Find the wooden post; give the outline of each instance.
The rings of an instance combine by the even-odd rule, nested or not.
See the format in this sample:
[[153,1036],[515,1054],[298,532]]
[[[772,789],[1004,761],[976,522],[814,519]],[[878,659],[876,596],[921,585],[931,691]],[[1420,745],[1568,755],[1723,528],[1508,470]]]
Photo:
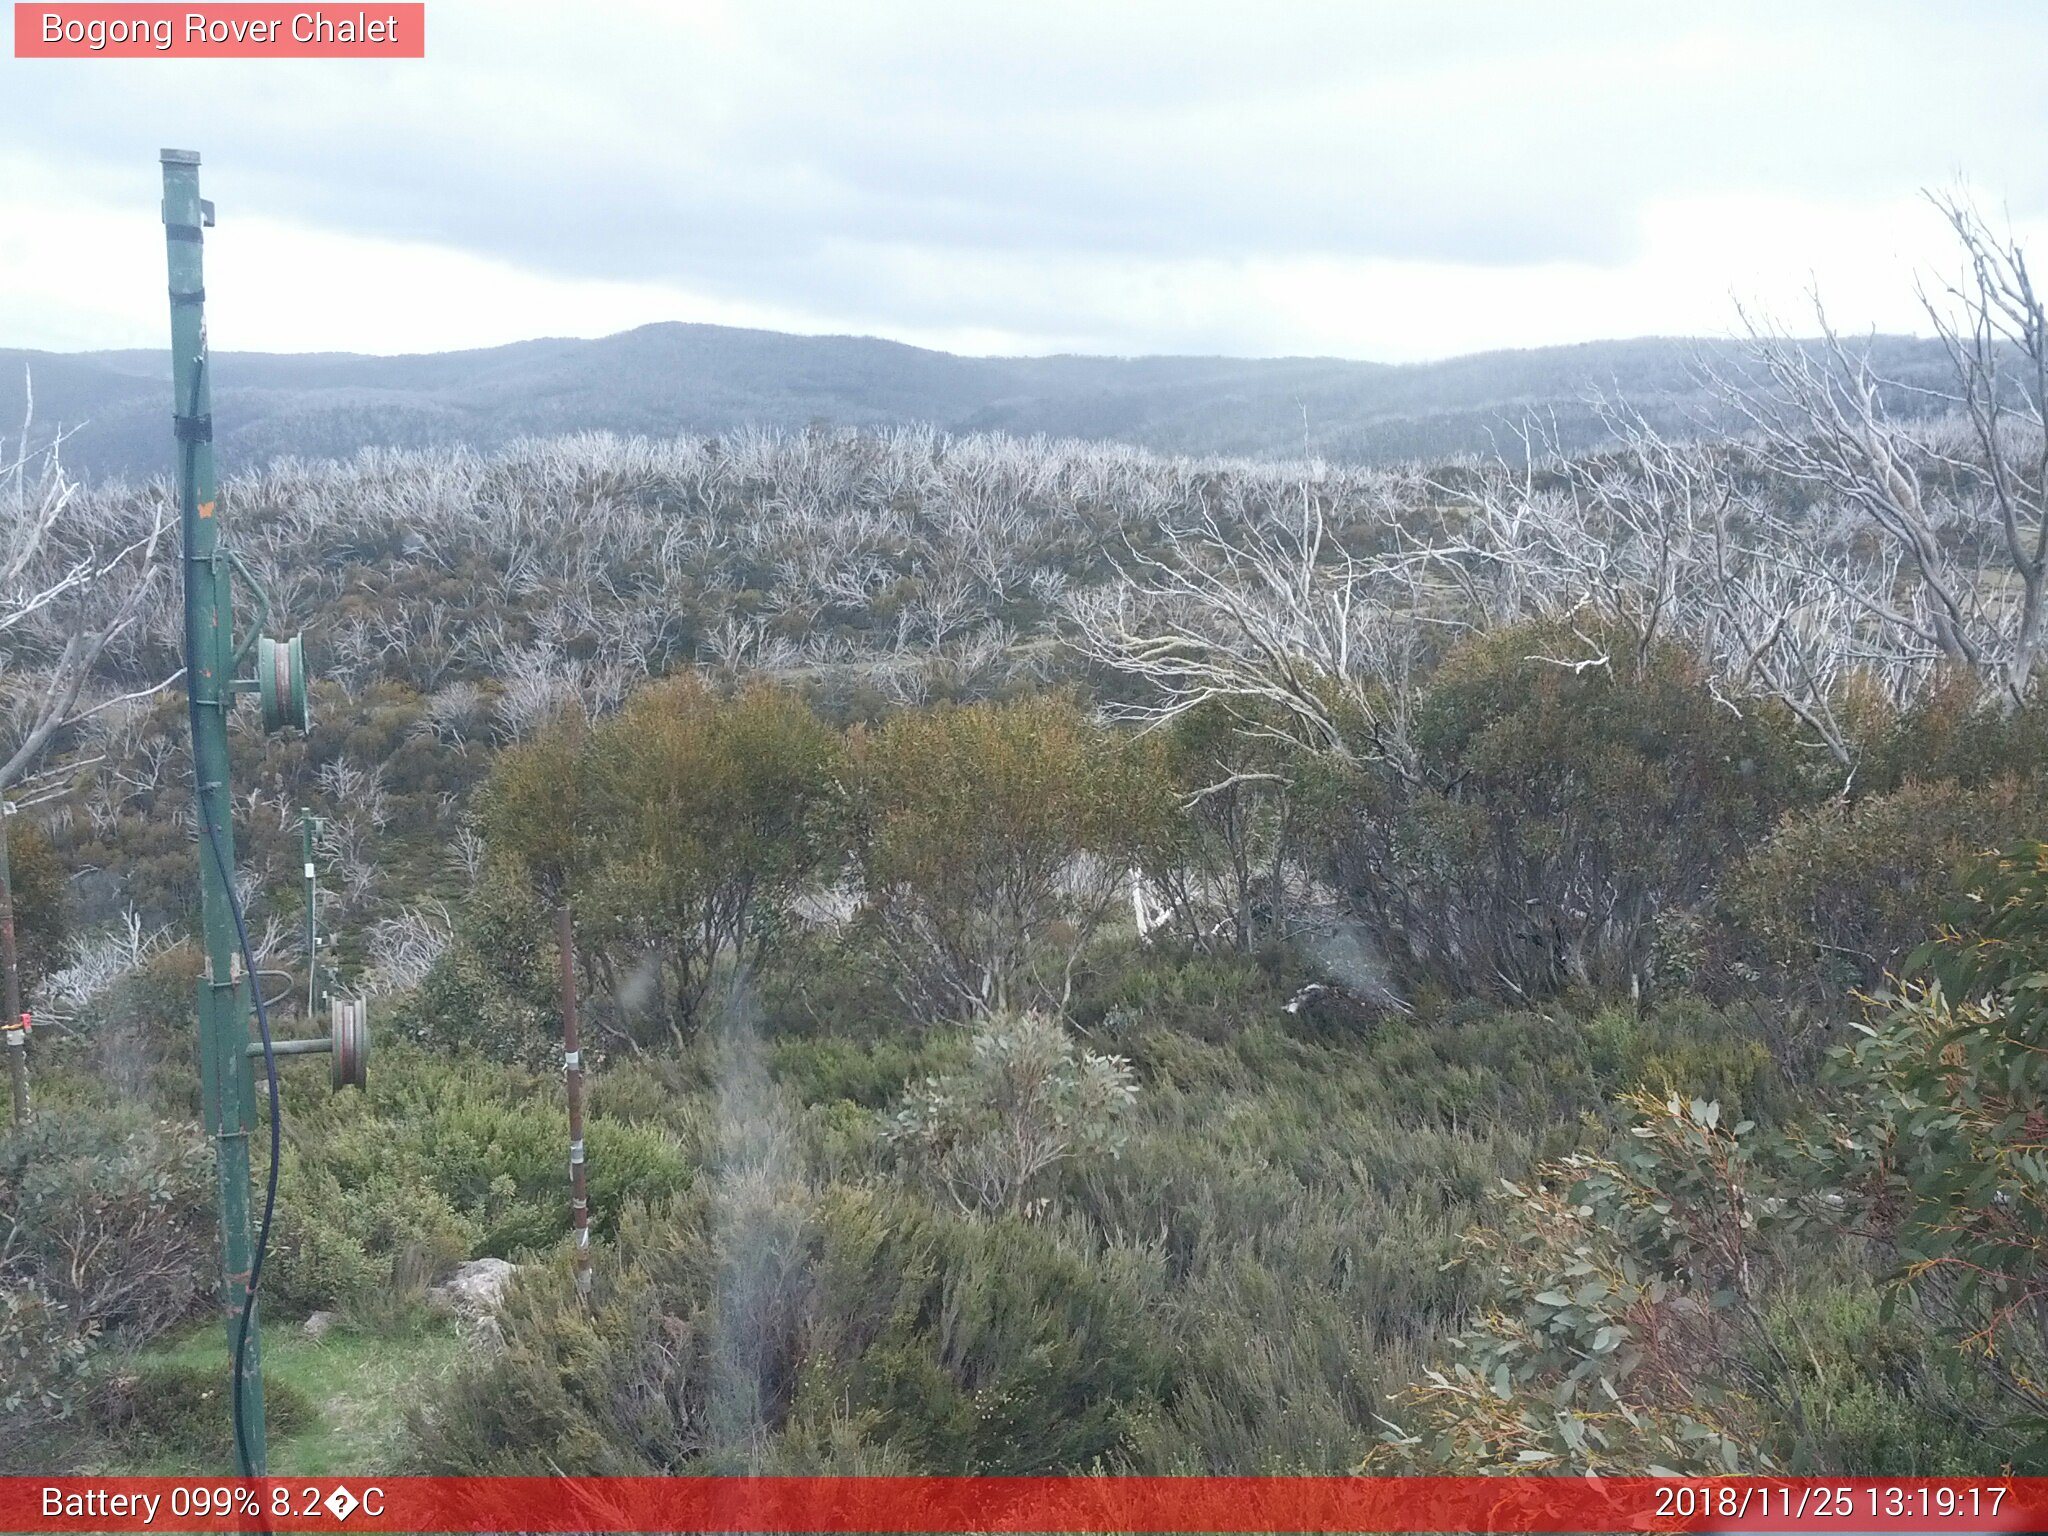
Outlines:
[[575,1247],[575,1284],[580,1297],[588,1304],[591,1288],[591,1266],[583,1107],[583,1081],[577,1008],[573,914],[565,897],[558,910],[558,935],[564,1039],[565,1081],[569,1123],[571,1208]]
[[17,807],[0,795],[0,972],[4,972],[4,980],[0,980],[0,1036],[6,1044],[12,1089],[13,1117],[16,1127],[26,1125],[31,1117],[25,1031],[23,1026],[9,848],[10,824]]
[[306,952],[308,969],[306,1017],[310,1026],[316,1021],[318,1004],[318,976],[317,883],[315,860],[315,835],[320,821],[306,808],[301,808],[302,850],[302,871],[304,884]]

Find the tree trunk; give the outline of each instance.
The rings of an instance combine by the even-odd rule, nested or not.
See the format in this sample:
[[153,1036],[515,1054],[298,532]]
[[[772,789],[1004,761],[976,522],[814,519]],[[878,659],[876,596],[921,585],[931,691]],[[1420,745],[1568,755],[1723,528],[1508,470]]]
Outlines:
[[0,797],[0,1033],[4,1033],[11,1077],[14,1123],[20,1127],[31,1119],[26,1052],[26,1031],[22,1028],[21,999],[9,846],[13,808]]

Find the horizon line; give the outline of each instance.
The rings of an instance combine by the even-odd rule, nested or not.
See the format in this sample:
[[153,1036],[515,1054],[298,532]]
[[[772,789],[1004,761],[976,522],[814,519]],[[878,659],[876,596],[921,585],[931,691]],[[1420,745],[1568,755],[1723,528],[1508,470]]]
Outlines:
[[[459,357],[552,343],[598,344],[653,330],[674,328],[771,337],[795,341],[872,343],[933,356],[994,363],[1075,360],[1114,363],[1158,362],[1317,363],[1390,370],[1416,369],[1469,360],[1569,350],[1573,348],[1661,343],[1690,346],[1740,344],[1744,338],[1735,333],[1701,334],[1662,332],[1601,336],[1524,346],[1502,346],[1400,361],[1311,353],[1142,352],[1138,353],[1063,351],[1033,352],[954,352],[864,331],[792,331],[684,320],[657,320],[597,335],[543,334],[477,346],[402,352],[355,351],[334,349],[279,350],[229,347],[215,355],[274,358],[391,360]],[[169,345],[55,349],[0,344],[0,353],[73,359],[139,354],[168,354]],[[1865,343],[1888,341],[1936,342],[1939,338],[1915,331],[1884,331],[1873,328],[1854,337]],[[1820,341],[1822,337],[1800,335],[1788,339],[1801,344]]]

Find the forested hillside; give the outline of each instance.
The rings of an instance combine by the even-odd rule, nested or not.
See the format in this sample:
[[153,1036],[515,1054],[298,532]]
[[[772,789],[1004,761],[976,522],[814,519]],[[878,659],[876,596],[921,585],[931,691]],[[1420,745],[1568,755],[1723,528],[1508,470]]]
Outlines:
[[[318,814],[329,963],[371,1002],[379,1044],[367,1094],[287,1097],[277,1230],[266,1276],[281,1470],[1209,1472],[1749,1469],[1901,1475],[2043,1468],[2042,971],[2048,964],[2048,707],[2039,680],[2048,576],[2041,402],[1962,326],[1949,415],[1897,414],[1863,353],[1757,340],[1741,435],[1682,441],[1617,408],[1598,448],[1392,467],[1214,458],[924,428],[565,438],[277,464],[228,483],[222,511],[248,570],[305,629],[317,676],[311,732],[271,739],[237,716],[238,882],[283,1028],[297,1027],[300,807]],[[46,454],[7,482],[18,543],[8,679],[17,722],[33,719],[101,637],[12,833],[39,1115],[0,1142],[9,1464],[129,1469],[218,1454],[211,1190],[191,1049],[193,828],[174,594],[155,546],[161,488],[74,488]],[[561,1066],[561,912],[583,1015],[595,1277],[587,1305],[572,1278]],[[431,1287],[480,1255],[520,1266],[495,1313],[449,1321]]]
[[[600,431],[661,437],[753,427],[788,430],[930,424],[945,430],[1110,440],[1174,454],[1297,457],[1308,450],[1340,462],[1371,463],[1490,454],[1535,421],[1567,448],[1587,446],[1601,435],[1591,395],[1624,396],[1665,431],[1727,421],[1698,376],[1698,364],[1730,364],[1739,353],[1730,343],[1656,339],[1493,353],[1402,367],[1319,358],[1259,360],[1188,357],[965,358],[869,338],[796,336],[702,325],[660,324],[596,340],[540,340],[478,351],[399,357],[215,354],[221,450],[230,461],[253,469],[276,457],[345,457],[364,447],[499,449],[520,436]],[[42,420],[77,429],[68,447],[73,470],[91,479],[164,473],[165,356],[155,352],[40,354],[0,351],[0,421],[21,418],[23,378],[32,374]],[[1884,373],[1908,385],[1941,383],[1947,363],[1937,342],[1882,337],[1874,344]],[[1894,403],[1917,410],[1927,403],[1904,393]]]

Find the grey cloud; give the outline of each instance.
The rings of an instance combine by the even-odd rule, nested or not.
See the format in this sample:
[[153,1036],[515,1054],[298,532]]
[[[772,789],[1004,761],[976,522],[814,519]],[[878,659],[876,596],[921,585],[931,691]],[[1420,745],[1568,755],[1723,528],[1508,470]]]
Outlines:
[[[889,252],[1028,253],[1129,263],[1323,255],[1499,265],[1626,261],[1649,198],[1753,189],[1842,196],[1891,193],[1967,169],[2026,213],[2048,207],[2048,175],[2031,152],[2048,116],[2036,79],[2048,12],[2007,4],[1954,12],[1900,5],[1653,7],[1620,4],[1407,6],[1370,4],[1034,6],[732,4],[680,22],[672,8],[433,3],[427,64],[13,64],[0,117],[9,141],[127,192],[153,178],[153,149],[181,140],[206,151],[220,202],[323,228],[442,243],[565,276],[677,281],[715,295],[929,317],[948,301],[890,277]],[[1030,312],[1028,296],[988,296],[991,309]]]

